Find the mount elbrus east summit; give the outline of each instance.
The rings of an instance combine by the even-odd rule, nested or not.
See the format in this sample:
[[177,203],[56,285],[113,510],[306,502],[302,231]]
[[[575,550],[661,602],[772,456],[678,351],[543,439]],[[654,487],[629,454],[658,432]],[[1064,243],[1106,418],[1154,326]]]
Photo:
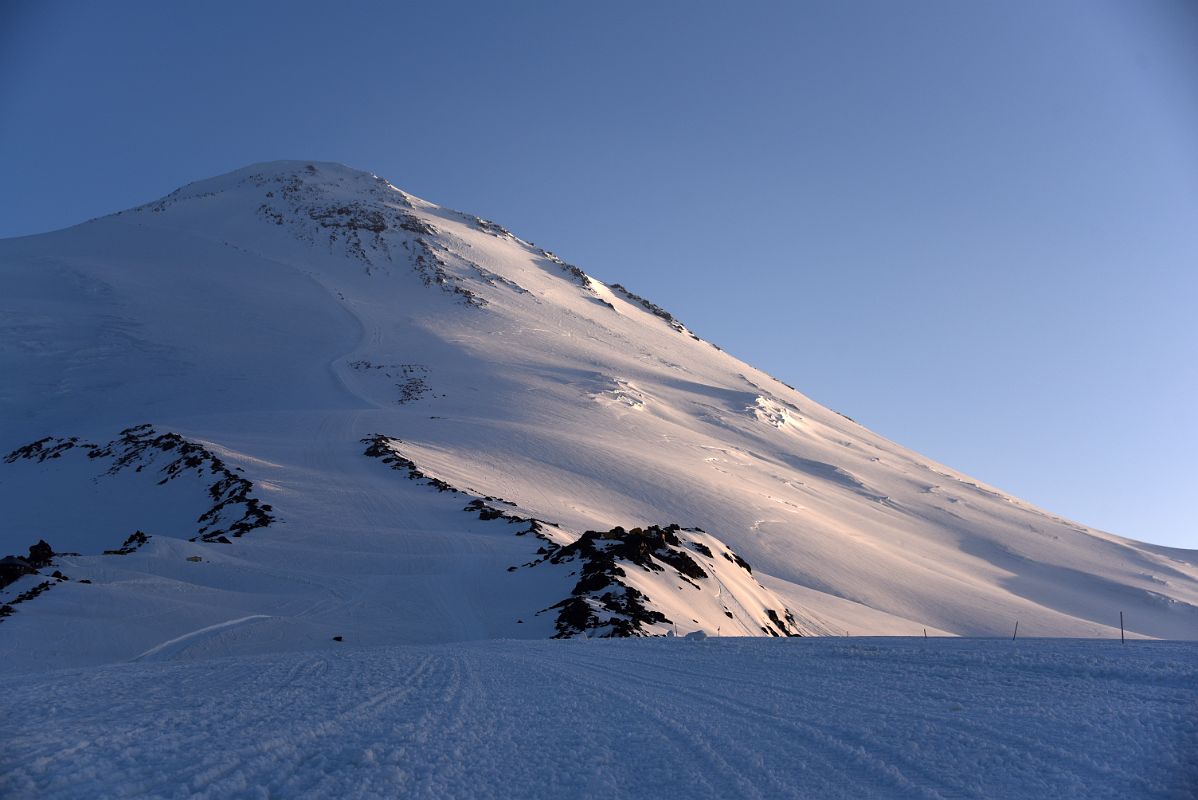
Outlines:
[[1027,636],[1118,637],[1121,611],[1131,637],[1193,638],[1198,632],[1198,553],[1139,543],[1062,519],[886,440],[700,338],[663,308],[617,284],[608,284],[491,222],[423,201],[368,173],[329,163],[274,162],[188,185],[159,201],[53,233],[0,241],[0,556],[0,634],[14,670],[94,664],[173,653],[240,654],[370,644],[516,638],[686,635],[775,636],[866,634],[1009,636],[1016,621]]

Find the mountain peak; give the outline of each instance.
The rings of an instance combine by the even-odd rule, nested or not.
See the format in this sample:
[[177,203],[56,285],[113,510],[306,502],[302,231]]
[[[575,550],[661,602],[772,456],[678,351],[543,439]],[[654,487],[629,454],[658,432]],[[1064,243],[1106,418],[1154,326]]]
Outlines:
[[382,183],[396,191],[401,191],[373,173],[338,162],[294,160],[276,160],[251,164],[220,175],[190,183],[173,193],[193,191],[197,193],[221,191],[250,182],[255,184],[276,180],[299,180],[309,184],[320,185],[367,188]]
[[159,212],[184,201],[204,200],[228,194],[241,194],[253,199],[266,200],[279,194],[292,195],[298,193],[346,202],[376,202],[410,206],[414,198],[373,173],[335,162],[281,160],[256,163],[218,176],[189,183],[164,197],[139,208]]
[[[541,267],[540,271],[594,294],[594,283],[580,269],[515,237],[503,227],[476,216],[446,209],[404,192],[377,175],[334,162],[276,161],[250,165],[226,174],[187,185],[154,202],[130,210],[139,223],[188,233],[284,262],[299,262],[343,275],[357,267],[368,276],[414,274],[423,285],[441,289],[462,304],[481,308],[489,303],[481,296],[496,288],[528,294],[515,278],[506,274],[513,265],[519,271],[530,257]],[[501,239],[501,250],[487,267],[478,258]],[[470,241],[478,235],[488,241],[484,247]]]
[[[854,633],[1008,635],[1013,619],[1037,635],[1117,636],[1121,611],[1137,636],[1190,636],[1198,623],[1197,554],[1143,546],[1063,520],[882,438],[697,337],[662,307],[615,283],[609,285],[492,223],[417,199],[370,173],[327,162],[285,161],[256,164],[189,186],[130,212],[43,236],[0,242],[0,315],[18,347],[0,348],[0,374],[20,376],[0,390],[0,553],[23,554],[44,539],[70,583],[24,571],[0,593],[0,604],[21,602],[4,626],[29,633],[18,645],[32,668],[71,660],[56,645],[83,618],[99,644],[80,658],[119,661],[231,620],[256,620],[253,638],[231,630],[193,644],[225,652],[324,641],[346,629],[361,643],[562,635]],[[101,622],[86,615],[97,590],[120,610]],[[127,622],[149,603],[161,610],[154,630]],[[167,579],[187,591],[153,592]]]

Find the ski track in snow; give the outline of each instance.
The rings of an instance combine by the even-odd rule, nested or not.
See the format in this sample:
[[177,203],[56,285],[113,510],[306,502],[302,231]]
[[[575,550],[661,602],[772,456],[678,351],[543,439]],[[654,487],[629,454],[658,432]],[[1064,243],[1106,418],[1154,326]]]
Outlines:
[[468,644],[366,648],[169,663],[135,663],[14,678],[3,693],[4,734],[0,742],[0,795],[6,798],[142,797],[675,798],[1194,798],[1198,789],[1198,645],[1189,643],[1035,640],[847,639],[666,641],[491,641]]
[[188,645],[205,636],[213,634],[228,628],[261,619],[270,619],[269,615],[253,614],[204,627],[199,629],[168,640],[149,649],[132,660],[137,661],[170,655],[179,645]]

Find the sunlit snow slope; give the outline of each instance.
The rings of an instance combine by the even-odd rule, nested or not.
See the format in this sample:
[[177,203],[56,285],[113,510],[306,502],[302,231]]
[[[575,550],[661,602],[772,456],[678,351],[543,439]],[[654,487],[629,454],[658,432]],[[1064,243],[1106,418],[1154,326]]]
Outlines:
[[[368,173],[329,163],[273,162],[189,185],[161,201],[55,233],[0,242],[0,454],[0,552],[20,555],[41,538],[62,556],[0,590],[1,603],[45,584],[0,623],[16,664],[100,662],[169,651],[236,653],[329,646],[334,634],[374,643],[619,633],[630,596],[644,607],[634,633],[735,635],[952,633],[1045,636],[1117,636],[1121,610],[1132,636],[1198,637],[1198,552],[1144,545],[1064,520],[888,441],[704,341],[657,305],[595,278],[491,223],[416,199]],[[580,537],[584,532],[672,525],[650,542]],[[177,447],[165,435],[195,448],[176,464]]]

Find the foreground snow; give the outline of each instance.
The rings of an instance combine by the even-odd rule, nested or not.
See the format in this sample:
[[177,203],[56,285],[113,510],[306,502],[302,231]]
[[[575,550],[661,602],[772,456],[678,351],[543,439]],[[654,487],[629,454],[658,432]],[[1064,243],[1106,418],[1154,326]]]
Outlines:
[[869,797],[1086,798],[1195,797],[1198,747],[1198,645],[1193,643],[1060,640],[847,639],[660,641],[489,641],[469,644],[357,648],[350,641],[326,651],[163,663],[132,663],[14,678],[3,693],[0,794],[7,798],[58,797],[680,797]]

